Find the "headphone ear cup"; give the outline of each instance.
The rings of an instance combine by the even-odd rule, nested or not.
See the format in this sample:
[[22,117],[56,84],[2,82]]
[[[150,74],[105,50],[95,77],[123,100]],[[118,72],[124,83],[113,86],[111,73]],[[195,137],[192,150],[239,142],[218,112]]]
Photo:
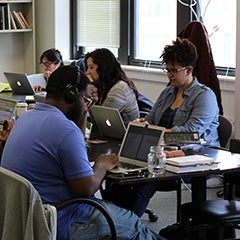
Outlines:
[[69,84],[65,87],[63,96],[66,102],[70,104],[72,104],[76,99],[78,95],[78,90],[74,85],[70,84]]

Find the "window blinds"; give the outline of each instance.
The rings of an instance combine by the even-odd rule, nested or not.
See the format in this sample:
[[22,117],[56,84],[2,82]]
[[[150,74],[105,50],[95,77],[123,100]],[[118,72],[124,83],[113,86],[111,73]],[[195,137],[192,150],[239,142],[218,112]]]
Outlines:
[[78,18],[77,27],[78,32],[77,35],[77,42],[78,46],[93,47],[119,48],[120,36],[120,0],[78,0],[77,5],[77,14]]

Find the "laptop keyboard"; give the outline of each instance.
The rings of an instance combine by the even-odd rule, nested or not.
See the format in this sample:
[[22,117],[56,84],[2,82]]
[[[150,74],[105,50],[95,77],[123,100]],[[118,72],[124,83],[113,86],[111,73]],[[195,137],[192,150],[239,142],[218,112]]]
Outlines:
[[139,168],[139,166],[132,164],[124,162],[121,162],[120,165],[120,167],[127,169],[134,169]]

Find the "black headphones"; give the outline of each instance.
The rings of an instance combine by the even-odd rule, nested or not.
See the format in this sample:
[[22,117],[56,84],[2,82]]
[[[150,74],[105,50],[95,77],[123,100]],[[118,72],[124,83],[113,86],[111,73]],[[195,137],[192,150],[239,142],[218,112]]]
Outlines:
[[80,81],[81,74],[79,70],[77,68],[77,77],[76,81],[75,81],[71,84],[67,84],[64,89],[63,94],[64,100],[69,104],[71,104],[75,102],[79,95],[79,92],[77,86],[79,85]]

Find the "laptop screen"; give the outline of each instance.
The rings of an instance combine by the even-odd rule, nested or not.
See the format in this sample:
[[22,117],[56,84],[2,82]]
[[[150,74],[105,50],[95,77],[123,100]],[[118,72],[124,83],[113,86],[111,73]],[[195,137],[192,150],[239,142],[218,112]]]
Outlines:
[[10,99],[0,98],[0,125],[2,126],[5,120],[8,120],[13,118],[14,114],[14,112],[17,102],[16,100]]
[[148,125],[145,126],[141,124],[136,125],[134,124],[130,124],[125,135],[119,154],[119,156],[129,159],[131,159],[143,161],[147,161],[147,156],[149,152],[150,146],[154,146],[159,145],[163,137],[164,131],[165,129],[161,127],[154,126]]

